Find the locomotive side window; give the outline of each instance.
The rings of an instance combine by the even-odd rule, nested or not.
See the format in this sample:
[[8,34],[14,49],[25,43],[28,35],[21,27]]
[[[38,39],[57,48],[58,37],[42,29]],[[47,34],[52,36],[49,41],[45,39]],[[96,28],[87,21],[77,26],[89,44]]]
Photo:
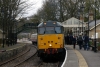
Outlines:
[[61,27],[55,27],[56,34],[57,33],[61,33]]
[[45,32],[45,28],[43,27],[42,29],[42,27],[38,29],[38,34],[44,34]]

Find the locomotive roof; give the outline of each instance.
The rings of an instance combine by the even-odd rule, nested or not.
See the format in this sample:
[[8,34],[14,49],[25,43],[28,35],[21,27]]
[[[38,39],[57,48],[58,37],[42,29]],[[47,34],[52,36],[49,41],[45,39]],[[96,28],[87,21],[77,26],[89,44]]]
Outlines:
[[61,26],[63,25],[59,22],[55,21],[47,21],[45,22],[41,22],[38,26],[38,27],[49,26]]

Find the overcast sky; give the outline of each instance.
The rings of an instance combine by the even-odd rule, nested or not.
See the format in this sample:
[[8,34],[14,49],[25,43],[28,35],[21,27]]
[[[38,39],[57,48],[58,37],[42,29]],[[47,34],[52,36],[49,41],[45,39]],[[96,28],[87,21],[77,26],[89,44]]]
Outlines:
[[34,5],[27,9],[26,15],[25,13],[23,16],[26,17],[30,16],[36,13],[38,9],[42,7],[43,3],[44,0],[28,0],[28,4],[34,4]]

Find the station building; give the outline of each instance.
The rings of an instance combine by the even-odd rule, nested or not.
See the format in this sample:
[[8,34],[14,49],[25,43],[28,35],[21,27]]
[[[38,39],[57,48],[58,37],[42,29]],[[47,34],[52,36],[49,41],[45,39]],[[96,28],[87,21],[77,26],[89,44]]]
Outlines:
[[74,17],[73,17],[71,18],[70,18],[67,20],[63,22],[62,23],[63,27],[64,25],[64,32],[67,33],[68,31],[69,29],[69,31],[72,30],[74,36],[78,36],[79,34],[84,32],[86,30],[87,26],[85,22]]
[[[89,37],[93,39],[95,38],[95,21],[91,21],[89,24]],[[96,20],[96,38],[100,40],[100,20]]]

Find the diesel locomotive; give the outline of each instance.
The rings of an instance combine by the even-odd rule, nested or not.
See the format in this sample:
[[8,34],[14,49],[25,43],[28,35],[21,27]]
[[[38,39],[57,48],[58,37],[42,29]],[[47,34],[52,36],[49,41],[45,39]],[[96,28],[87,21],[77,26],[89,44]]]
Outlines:
[[46,22],[41,22],[38,26],[37,36],[37,40],[38,54],[39,57],[43,58],[47,56],[53,56],[61,58],[62,55],[63,57],[64,53],[64,31],[63,33],[64,29],[64,28],[60,22],[54,21],[44,21]]

